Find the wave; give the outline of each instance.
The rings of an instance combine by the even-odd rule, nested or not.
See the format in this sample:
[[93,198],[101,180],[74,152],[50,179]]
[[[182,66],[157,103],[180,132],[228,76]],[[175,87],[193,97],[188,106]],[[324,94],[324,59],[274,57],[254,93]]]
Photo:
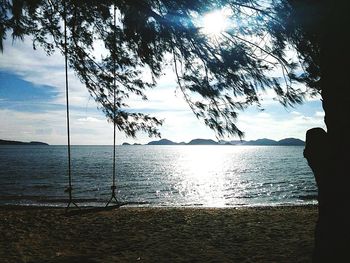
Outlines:
[[318,196],[316,195],[301,195],[297,196],[300,200],[317,200]]

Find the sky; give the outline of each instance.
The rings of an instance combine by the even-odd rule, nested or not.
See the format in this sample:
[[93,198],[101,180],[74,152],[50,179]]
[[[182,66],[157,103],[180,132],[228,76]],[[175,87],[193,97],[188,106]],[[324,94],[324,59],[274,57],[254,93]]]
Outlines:
[[[63,145],[67,143],[65,96],[64,57],[58,52],[48,57],[41,49],[33,50],[31,41],[25,38],[24,42],[7,40],[4,44],[4,51],[0,56],[0,139],[26,141],[42,141],[54,145]],[[302,105],[285,108],[273,99],[273,92],[262,93],[264,112],[252,107],[239,114],[237,124],[240,129],[245,132],[244,140],[254,140],[260,138],[266,138],[278,140],[291,137],[305,140],[305,133],[307,129],[315,127],[324,127],[324,114],[319,97],[310,99]],[[162,137],[178,142],[187,142],[195,138],[204,138],[217,140],[215,133],[194,116],[180,94],[176,90],[176,78],[170,67],[163,76],[159,79],[157,87],[147,92],[148,101],[141,101],[134,98],[130,98],[129,105],[132,110],[148,113],[165,121],[160,130]],[[107,121],[104,115],[86,89],[75,75],[73,71],[69,71],[70,120],[71,132],[71,144],[76,145],[113,145],[113,125]],[[136,139],[126,137],[121,131],[117,133],[117,144],[127,143],[146,143],[157,138],[150,138],[145,134],[140,133]],[[237,137],[223,138],[229,140],[237,140]]]

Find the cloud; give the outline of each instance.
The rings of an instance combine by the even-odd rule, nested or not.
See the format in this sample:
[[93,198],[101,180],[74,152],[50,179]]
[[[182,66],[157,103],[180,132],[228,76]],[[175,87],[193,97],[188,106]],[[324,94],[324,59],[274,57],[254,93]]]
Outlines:
[[248,113],[243,113],[239,116],[238,125],[245,133],[247,139],[256,139],[260,138],[265,137],[278,140],[288,137],[293,137],[298,138],[304,140],[306,131],[311,128],[316,127],[320,127],[325,128],[325,126],[321,112],[310,113],[310,115],[306,115],[305,113],[294,111],[290,112],[292,113],[285,112],[282,114],[277,114],[279,113],[265,115]]
[[53,131],[53,129],[51,128],[39,128],[41,129],[36,129],[35,132],[35,134],[42,136],[45,135],[51,135]]
[[[65,105],[66,101],[65,92],[65,83],[64,60],[63,55],[56,51],[52,56],[47,56],[45,52],[40,49],[33,51],[30,39],[26,38],[23,42],[19,41],[12,44],[8,39],[4,43],[4,52],[1,56],[0,70],[7,71],[18,75],[24,80],[39,86],[50,86],[55,88],[58,92],[52,103],[60,105]],[[131,109],[137,111],[148,111],[167,110],[171,108],[175,110],[184,109],[188,109],[187,105],[180,94],[175,94],[176,82],[172,67],[168,66],[164,70],[163,74],[157,82],[157,88],[145,91],[150,101],[145,101],[138,97],[131,94],[130,98],[127,102]],[[73,71],[69,70],[69,104],[76,107],[86,107],[87,103],[92,108],[97,108],[97,104],[92,98],[85,87],[75,75]],[[144,77],[147,78],[147,71]]]
[[[30,141],[34,140],[47,142],[51,144],[66,144],[67,140],[66,133],[65,92],[64,58],[58,52],[49,58],[42,50],[33,51],[31,41],[27,39],[23,42],[17,42],[13,46],[9,40],[5,41],[4,52],[0,58],[0,71],[6,71],[16,74],[25,80],[39,86],[48,85],[57,91],[54,97],[42,105],[47,110],[39,112],[20,111],[16,105],[10,109],[0,109],[1,126],[0,131],[0,138],[17,140]],[[131,110],[145,112],[165,120],[164,126],[160,128],[163,137],[176,141],[188,141],[194,138],[208,138],[215,139],[215,133],[205,126],[201,120],[196,119],[183,98],[181,93],[176,89],[177,84],[172,67],[167,67],[158,82],[158,86],[154,89],[146,91],[149,101],[143,101],[135,96],[131,96],[128,102]],[[255,139],[265,137],[273,139],[279,139],[287,137],[294,137],[304,139],[306,129],[317,126],[324,127],[323,120],[324,113],[320,104],[312,104],[320,98],[313,98],[303,106],[285,110],[274,100],[276,96],[272,89],[262,93],[262,106],[267,109],[263,112],[248,110],[239,114],[238,127],[246,133],[246,139]],[[113,144],[113,125],[108,123],[103,113],[97,110],[97,105],[71,70],[69,76],[70,84],[71,128],[72,144]],[[117,141],[120,145],[123,141],[145,143],[151,140],[144,134],[140,134],[137,140],[124,137],[123,133],[118,132]],[[33,101],[28,100],[22,103],[32,108]],[[57,105],[60,107],[53,107],[49,105]]]
[[291,114],[296,116],[300,116],[302,113],[295,111],[291,111]]
[[84,117],[86,118],[81,118],[77,119],[78,122],[83,123],[98,123],[105,122],[105,120],[96,118],[94,117]]
[[0,118],[2,122],[0,133],[1,138],[6,139],[14,140],[31,141],[37,140],[38,141],[47,141],[51,143],[59,143],[64,141],[65,135],[64,126],[65,120],[60,112],[52,112],[48,113],[38,112],[34,113],[28,112],[23,112],[12,110],[6,109],[2,109],[0,112]]
[[[10,72],[18,75],[24,80],[40,86],[50,86],[55,88],[58,93],[54,102],[57,104],[65,104],[65,80],[64,57],[57,51],[51,56],[47,56],[45,52],[39,48],[37,50],[33,50],[31,40],[27,38],[22,42],[17,40],[13,45],[10,40],[4,40],[4,51],[1,57],[0,70]],[[87,90],[81,83],[72,70],[69,70],[69,80],[70,102],[73,105],[79,106],[83,102],[88,100],[90,96]]]
[[324,111],[318,111],[315,113],[315,117],[317,117],[324,118],[325,114]]

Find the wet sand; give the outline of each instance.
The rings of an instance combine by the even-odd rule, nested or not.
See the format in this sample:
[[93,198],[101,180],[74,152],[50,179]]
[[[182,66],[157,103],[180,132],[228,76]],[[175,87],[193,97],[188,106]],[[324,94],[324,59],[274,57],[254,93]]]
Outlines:
[[0,206],[0,262],[166,262],[304,262],[311,262],[311,258],[314,240],[314,229],[317,218],[317,206],[298,206],[251,208],[145,208],[125,207],[106,210],[102,209],[86,209],[66,215],[63,208],[47,208]]

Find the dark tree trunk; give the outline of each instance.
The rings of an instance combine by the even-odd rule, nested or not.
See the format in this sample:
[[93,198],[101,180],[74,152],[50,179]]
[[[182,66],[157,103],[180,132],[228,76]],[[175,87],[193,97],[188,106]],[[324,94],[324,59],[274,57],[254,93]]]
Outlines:
[[350,205],[349,205],[350,167],[350,65],[349,50],[350,46],[348,41],[349,33],[348,28],[350,24],[349,17],[349,10],[347,1],[324,1],[325,5],[323,21],[322,22],[321,55],[321,82],[323,106],[325,113],[325,123],[327,127],[326,141],[324,142],[322,152],[323,157],[320,166],[320,171],[314,171],[317,181],[319,189],[319,218],[316,233],[314,262],[350,262]]

